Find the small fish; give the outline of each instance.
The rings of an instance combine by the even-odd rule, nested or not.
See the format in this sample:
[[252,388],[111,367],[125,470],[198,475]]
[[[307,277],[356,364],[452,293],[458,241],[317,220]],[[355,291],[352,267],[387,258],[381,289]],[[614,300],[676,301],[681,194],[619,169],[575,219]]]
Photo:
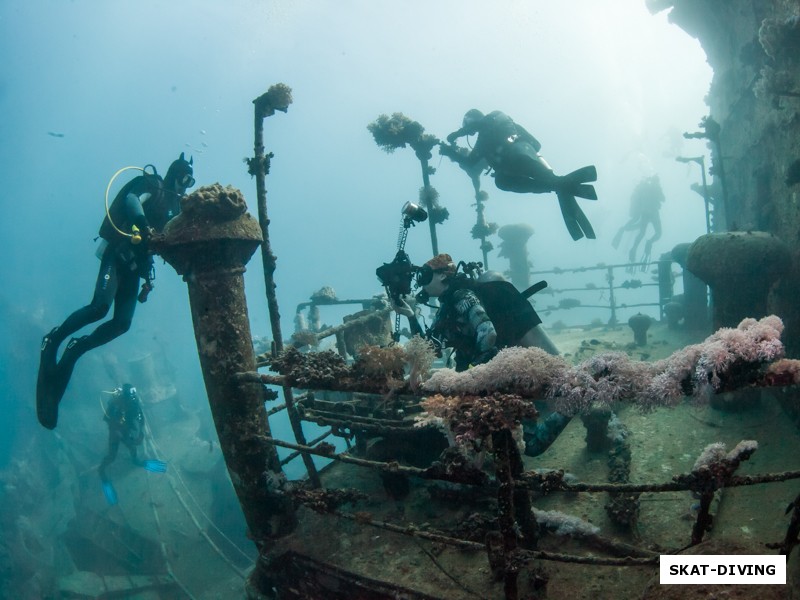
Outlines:
[[201,144],[204,147],[208,147],[208,144],[206,142],[202,141]]
[[201,135],[205,135],[206,134],[206,130],[202,129],[201,128],[200,133]]
[[52,137],[60,138],[64,138],[66,134],[58,132],[48,131],[47,134],[48,135]]

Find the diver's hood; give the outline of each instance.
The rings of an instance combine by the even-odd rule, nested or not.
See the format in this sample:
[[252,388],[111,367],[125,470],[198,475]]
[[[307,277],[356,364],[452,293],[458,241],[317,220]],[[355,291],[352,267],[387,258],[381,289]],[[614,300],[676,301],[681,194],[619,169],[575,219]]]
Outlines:
[[480,111],[476,109],[472,109],[466,112],[463,118],[462,125],[463,130],[467,131],[471,133],[475,132],[478,122],[484,118],[484,114]]
[[183,151],[179,158],[172,162],[165,176],[165,180],[179,181],[184,175],[193,175],[193,157],[186,161]]

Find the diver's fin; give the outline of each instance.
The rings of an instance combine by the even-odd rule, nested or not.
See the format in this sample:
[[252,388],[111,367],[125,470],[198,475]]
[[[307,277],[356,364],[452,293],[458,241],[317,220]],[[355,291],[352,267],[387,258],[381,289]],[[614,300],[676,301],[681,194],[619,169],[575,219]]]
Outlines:
[[167,471],[167,465],[164,461],[153,459],[148,459],[143,461],[141,466],[146,470],[150,472],[157,473],[163,473]]
[[76,363],[78,359],[83,353],[82,342],[89,336],[83,336],[79,338],[72,338],[67,345],[60,359],[52,376],[50,384],[50,401],[55,403],[55,411],[63,396],[70,380]]
[[597,194],[595,189],[593,185],[587,184],[578,184],[569,188],[569,192],[574,196],[586,199],[593,200],[597,200]]
[[577,241],[585,236],[573,215],[573,205],[577,206],[577,203],[574,197],[564,193],[557,193],[559,204],[564,222],[573,240]]
[[588,219],[585,214],[575,201],[575,218],[588,240],[589,239],[596,239],[596,235]]
[[37,418],[42,426],[51,430],[56,427],[58,418],[58,402],[52,400],[51,387],[52,380],[57,366],[56,362],[57,346],[54,339],[54,334],[58,328],[56,327],[43,337],[42,342],[36,392],[36,402]]
[[597,180],[597,173],[595,165],[589,165],[571,172],[563,176],[568,182],[576,184],[582,183],[593,182]]
[[585,236],[589,239],[596,239],[595,233],[588,219],[578,205],[575,197],[569,194],[561,192],[557,192],[560,207],[565,224],[572,238],[577,241]]
[[103,480],[102,483],[102,487],[103,493],[109,505],[113,506],[117,504],[118,500],[117,494],[113,485],[109,480]]

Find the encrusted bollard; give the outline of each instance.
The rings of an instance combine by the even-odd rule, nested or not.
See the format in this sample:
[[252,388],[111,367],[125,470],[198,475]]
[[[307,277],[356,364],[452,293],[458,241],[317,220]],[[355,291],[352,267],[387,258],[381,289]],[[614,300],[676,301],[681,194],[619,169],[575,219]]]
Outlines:
[[262,441],[263,436],[271,436],[264,403],[265,395],[262,387],[247,383],[235,384],[233,374],[256,370],[243,277],[245,266],[262,241],[259,223],[248,214],[244,198],[239,190],[216,184],[199,189],[182,200],[182,212],[166,225],[163,238],[154,243],[156,250],[187,282],[196,342],[209,402],[225,461],[253,540],[260,545],[266,538],[290,532],[296,522],[291,502],[280,492],[285,480],[275,447]]
[[768,297],[772,286],[788,272],[791,262],[791,253],[787,244],[770,233],[754,231],[705,234],[696,239],[687,250],[686,268],[710,286],[713,293],[713,328],[734,327],[744,318],[760,318],[768,314]]

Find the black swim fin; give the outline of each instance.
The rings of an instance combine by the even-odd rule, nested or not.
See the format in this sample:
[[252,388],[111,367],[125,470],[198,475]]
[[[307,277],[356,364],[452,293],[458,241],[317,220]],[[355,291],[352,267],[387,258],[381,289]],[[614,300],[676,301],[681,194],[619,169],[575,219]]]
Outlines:
[[56,358],[58,346],[54,339],[54,335],[58,328],[56,327],[43,337],[41,346],[39,370],[37,379],[36,402],[37,418],[42,426],[51,430],[56,427],[58,416],[58,403],[51,400],[51,384],[57,367]]
[[67,345],[57,365],[50,382],[50,393],[49,402],[53,404],[53,410],[55,410],[57,419],[58,405],[63,397],[67,386],[70,380],[76,363],[78,359],[85,351],[82,346],[84,341],[89,336],[84,336],[80,338],[72,338]]
[[563,176],[557,177],[556,191],[562,191],[574,196],[592,200],[597,200],[597,196],[595,187],[586,183],[596,181],[597,177],[596,168],[592,165],[574,171]]
[[597,181],[597,173],[595,165],[589,165],[571,172],[563,176],[568,182],[576,184],[592,182]]
[[563,192],[557,192],[557,195],[563,219],[572,238],[577,241],[585,236],[589,239],[596,239],[595,233],[588,219],[578,205],[574,196]]
[[594,186],[587,184],[578,184],[568,188],[569,193],[577,197],[592,200],[597,200],[597,194]]

